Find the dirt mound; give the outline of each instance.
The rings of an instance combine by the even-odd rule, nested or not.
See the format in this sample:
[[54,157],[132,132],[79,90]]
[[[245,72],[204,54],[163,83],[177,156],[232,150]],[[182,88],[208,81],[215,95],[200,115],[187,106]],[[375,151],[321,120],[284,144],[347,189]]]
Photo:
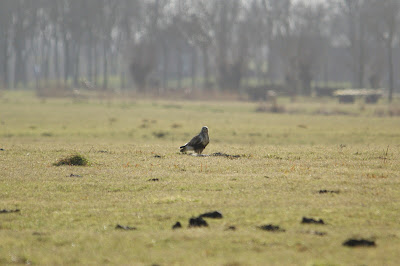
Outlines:
[[354,247],[374,247],[376,246],[375,241],[363,239],[349,239],[343,243],[343,246]]
[[260,229],[265,231],[276,232],[285,232],[286,230],[281,228],[277,225],[267,224],[269,225],[264,225],[257,227]]

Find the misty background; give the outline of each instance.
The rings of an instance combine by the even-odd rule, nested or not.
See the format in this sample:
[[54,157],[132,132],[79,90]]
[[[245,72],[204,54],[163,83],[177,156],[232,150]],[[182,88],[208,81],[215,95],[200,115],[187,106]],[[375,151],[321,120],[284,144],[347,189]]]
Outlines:
[[314,1],[269,0],[31,0],[0,0],[0,89],[30,89],[53,91],[64,89],[82,88],[107,91],[112,90],[133,90],[139,93],[162,93],[202,94],[212,91],[253,95],[257,100],[257,90],[273,90],[278,94],[310,96],[324,89],[369,88],[382,88],[389,101],[400,91],[400,0],[348,0]]

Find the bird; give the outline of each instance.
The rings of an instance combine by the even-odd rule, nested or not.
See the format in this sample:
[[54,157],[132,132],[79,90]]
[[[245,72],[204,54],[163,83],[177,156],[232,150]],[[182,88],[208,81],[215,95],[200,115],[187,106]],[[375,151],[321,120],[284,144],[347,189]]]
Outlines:
[[200,133],[194,137],[188,142],[184,145],[180,147],[180,152],[193,151],[198,154],[201,154],[205,148],[209,143],[208,127],[207,126],[203,126]]

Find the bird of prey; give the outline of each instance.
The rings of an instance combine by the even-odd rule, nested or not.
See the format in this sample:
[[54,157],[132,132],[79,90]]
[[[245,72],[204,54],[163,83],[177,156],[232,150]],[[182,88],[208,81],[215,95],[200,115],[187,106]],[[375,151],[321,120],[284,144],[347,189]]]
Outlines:
[[208,128],[207,126],[203,126],[200,133],[194,137],[187,143],[184,145],[180,147],[180,152],[193,151],[198,154],[201,154],[202,152],[208,144],[209,143]]

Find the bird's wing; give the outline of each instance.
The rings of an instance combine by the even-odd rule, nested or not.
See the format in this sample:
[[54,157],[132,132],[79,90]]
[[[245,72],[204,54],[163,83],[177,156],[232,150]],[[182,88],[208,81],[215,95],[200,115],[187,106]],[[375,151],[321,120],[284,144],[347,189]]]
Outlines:
[[200,133],[199,135],[197,135],[190,140],[186,145],[191,146],[195,146],[201,144],[202,144],[203,139]]

